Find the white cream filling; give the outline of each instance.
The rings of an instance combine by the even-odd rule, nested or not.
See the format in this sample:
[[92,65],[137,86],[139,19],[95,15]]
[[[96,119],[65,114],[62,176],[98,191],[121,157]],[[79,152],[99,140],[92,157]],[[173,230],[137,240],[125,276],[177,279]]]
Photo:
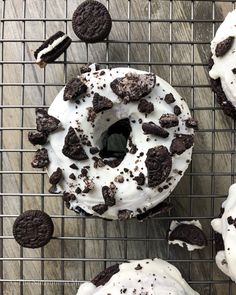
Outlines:
[[[93,205],[104,204],[101,188],[105,185],[109,186],[121,172],[125,181],[122,183],[115,182],[117,189],[115,197],[116,199],[116,205],[109,208],[101,217],[111,219],[117,219],[118,211],[126,209],[132,210],[134,216],[138,214],[137,209],[149,209],[161,203],[173,190],[181,178],[188,166],[191,159],[192,151],[192,147],[179,156],[176,155],[172,157],[172,168],[169,176],[171,179],[154,188],[147,187],[147,177],[145,183],[142,187],[143,190],[137,190],[137,184],[128,173],[123,172],[125,167],[132,171],[134,176],[138,176],[140,172],[147,176],[147,169],[145,163],[147,150],[156,146],[163,145],[169,150],[171,143],[174,138],[175,133],[193,135],[193,129],[186,127],[185,120],[191,117],[189,109],[186,103],[180,96],[173,87],[157,76],[157,84],[150,94],[145,98],[154,104],[154,111],[146,117],[137,110],[138,102],[131,102],[125,105],[110,88],[110,83],[116,78],[125,76],[125,74],[131,72],[139,74],[145,74],[145,72],[128,68],[115,68],[111,70],[104,70],[82,74],[82,77],[86,77],[88,89],[86,98],[78,105],[72,102],[63,100],[64,87],[60,92],[55,99],[49,109],[49,114],[59,119],[63,128],[49,135],[49,142],[45,146],[48,151],[50,162],[48,169],[48,174],[51,175],[59,166],[63,171],[64,180],[60,182],[61,187],[58,189],[72,193],[76,195],[76,200],[70,202],[70,208],[72,209],[78,206],[90,214],[99,215],[92,210]],[[79,126],[87,135],[93,146],[99,146],[101,134],[110,126],[117,121],[124,118],[129,118],[132,129],[130,136],[138,149],[135,155],[128,152],[119,166],[113,169],[109,166],[94,168],[94,162],[88,146],[82,146],[89,158],[88,160],[78,161],[72,160],[62,154],[62,150],[64,143],[64,139],[70,126],[75,128]],[[151,121],[159,125],[159,119],[163,114],[172,113],[175,105],[180,106],[182,113],[178,117],[180,122],[179,126],[167,129],[170,134],[168,138],[163,138],[151,135],[148,136],[143,133],[142,126],[139,122],[140,118],[144,122]],[[112,109],[97,114],[93,128],[91,122],[87,121],[88,108],[92,106],[92,102],[93,96],[90,91],[96,92],[110,99],[113,103]],[[75,189],[78,185],[83,191],[85,184],[82,178],[74,180],[69,179],[69,175],[73,173],[78,176],[82,167],[89,165],[88,174],[89,179],[93,181],[95,186],[88,194],[75,194]],[[176,101],[172,104],[167,104],[164,100],[165,94],[172,93]],[[73,170],[69,166],[74,163],[81,169],[79,170]],[[168,188],[159,193],[158,188],[162,187],[168,184]],[[137,158],[142,151],[143,156]],[[103,89],[99,88],[105,84],[106,85]],[[106,73],[100,76],[101,71]],[[182,170],[182,174],[178,173]]]
[[216,46],[221,42],[229,37],[236,37],[236,9],[227,15],[223,23],[222,23],[217,31],[215,36],[211,43],[211,47],[212,57],[214,61],[214,65],[210,71],[209,74],[212,79],[216,79],[220,78],[223,90],[228,100],[236,107],[236,75],[232,71],[232,69],[236,68],[236,40],[235,38],[231,48],[224,56],[220,57],[216,57],[215,52]]
[[54,41],[52,42],[54,43],[50,44],[45,48],[39,52],[37,56],[36,63],[40,63],[41,61],[41,56],[48,53],[49,52],[53,50],[53,49],[67,38],[67,36],[65,33],[64,35],[60,37]]
[[214,230],[215,231],[221,234],[224,241],[225,251],[219,251],[216,256],[216,262],[219,268],[234,281],[236,281],[236,252],[235,248],[236,240],[236,229],[234,224],[228,224],[228,217],[236,218],[236,184],[233,184],[229,189],[229,194],[227,199],[222,203],[222,208],[224,208],[224,212],[221,218],[217,218],[212,220],[211,224]]
[[[197,227],[202,230],[202,226],[199,220],[185,221],[181,221],[181,222],[174,220],[173,220],[170,225],[169,236],[174,229],[181,224],[184,224],[193,225]],[[183,246],[186,245],[189,252],[190,251],[191,251],[199,249],[202,249],[206,246],[202,246],[194,245],[184,242],[180,240],[168,240],[168,244],[177,244],[181,247],[185,247]]]
[[[183,278],[178,269],[169,263],[157,258],[153,260],[148,259],[137,261],[133,261],[129,263],[124,263],[119,266],[120,271],[112,276],[110,280],[103,286],[96,287],[90,282],[82,284],[77,293],[77,295],[118,295],[122,294],[129,295],[139,294],[158,295],[200,295],[190,287]],[[139,265],[143,268],[138,270],[135,269]],[[133,291],[136,290],[136,293]]]

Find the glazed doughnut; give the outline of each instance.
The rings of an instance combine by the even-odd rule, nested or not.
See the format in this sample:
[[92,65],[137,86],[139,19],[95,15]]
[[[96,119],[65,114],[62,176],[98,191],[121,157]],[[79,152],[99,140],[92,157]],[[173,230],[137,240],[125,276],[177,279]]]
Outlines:
[[105,270],[90,282],[82,284],[77,293],[77,295],[103,295],[107,294],[114,295],[118,295],[122,294],[129,295],[138,294],[179,295],[200,295],[190,287],[182,277],[178,269],[169,263],[157,258],[152,260],[148,259],[137,261],[132,261],[128,263],[123,263],[119,265],[115,265]]
[[88,71],[69,81],[56,97],[45,116],[58,121],[58,129],[47,133],[47,143],[42,146],[47,150],[49,163],[47,169],[52,186],[51,192],[64,193],[63,197],[68,207],[82,214],[90,214],[109,219],[126,219],[139,215],[160,204],[173,190],[183,175],[191,160],[194,129],[197,123],[191,117],[189,109],[183,98],[166,82],[154,74],[129,68],[120,68],[97,70],[92,66]]

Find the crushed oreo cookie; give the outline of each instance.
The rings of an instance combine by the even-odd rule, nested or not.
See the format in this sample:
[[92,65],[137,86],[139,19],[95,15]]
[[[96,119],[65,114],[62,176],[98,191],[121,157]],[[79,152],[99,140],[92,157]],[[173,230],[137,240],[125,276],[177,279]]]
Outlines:
[[94,109],[95,113],[97,113],[110,109],[113,107],[113,102],[109,99],[105,97],[100,95],[97,93],[95,93],[93,99],[92,104],[93,102],[93,111]]
[[100,215],[104,214],[108,209],[108,206],[105,204],[99,204],[92,207],[93,212],[94,211]]
[[149,102],[145,99],[141,99],[138,105],[138,108],[139,112],[143,113],[148,114],[152,113],[154,110],[154,106],[152,102]]
[[178,116],[182,113],[181,108],[177,105],[175,106],[174,107],[174,113],[177,117]]
[[170,241],[178,240],[188,244],[201,247],[205,247],[207,244],[207,240],[205,235],[203,231],[198,227],[192,224],[188,224],[180,223],[170,234],[168,238],[169,242]]
[[69,167],[72,169],[77,170],[79,169],[77,165],[73,163],[73,165],[72,163]]
[[190,128],[194,128],[192,129],[196,130],[198,129],[198,121],[192,118],[190,118],[185,121],[186,127]]
[[111,187],[105,186],[103,186],[102,189],[102,194],[106,205],[109,206],[114,206],[116,203],[115,194],[115,190],[110,188]]
[[170,149],[170,153],[180,155],[188,149],[192,147],[194,143],[194,139],[193,135],[181,134],[176,134],[176,138],[174,138],[171,144]]
[[119,210],[118,213],[118,219],[121,221],[126,220],[131,218],[133,214],[133,211],[126,209],[122,210]]
[[96,154],[100,151],[98,147],[91,147],[90,150],[89,150],[92,155]]
[[32,167],[35,168],[42,168],[46,167],[49,163],[49,161],[47,149],[43,148],[42,149],[38,149],[35,154],[33,161],[31,163]]
[[148,74],[135,74],[131,72],[131,73],[126,74],[125,77],[121,78],[117,78],[111,82],[110,86],[113,92],[122,99],[124,103],[126,103],[139,100],[143,97],[150,93],[155,86],[156,84],[156,78],[155,74],[152,73]]
[[74,194],[68,192],[64,192],[62,198],[65,203],[67,208],[70,209],[70,201],[72,201],[76,200],[76,198]]
[[141,186],[145,184],[145,176],[141,171],[138,176],[134,177],[133,180],[135,180],[139,186]]
[[172,93],[169,93],[168,95],[167,93],[164,99],[167,104],[170,104],[175,102],[175,99]]
[[217,57],[221,57],[225,55],[230,49],[232,46],[234,41],[234,37],[232,36],[229,37],[221,42],[217,44],[215,51],[216,58]]
[[[92,68],[91,70],[91,65],[93,64],[89,63],[87,64],[86,64],[80,67],[80,73],[82,74],[86,73],[91,72]],[[100,65],[98,64],[94,64],[95,68],[96,71],[100,70]]]
[[170,128],[178,126],[179,122],[179,121],[178,117],[174,114],[163,114],[160,118],[159,122],[161,126],[161,127],[166,128]]
[[151,187],[155,187],[165,181],[168,177],[171,171],[172,165],[172,160],[171,156],[166,147],[162,146],[157,146],[153,148],[148,149],[147,156],[145,162],[145,163],[148,173],[148,186]]
[[52,173],[49,179],[49,183],[53,185],[55,185],[59,183],[62,177],[62,172],[61,168],[58,167],[57,170]]
[[88,159],[88,157],[83,148],[81,145],[81,144],[80,140],[75,131],[72,127],[69,127],[68,133],[67,134],[65,138],[64,147],[63,145],[62,153],[67,157],[71,159],[78,160],[84,160]]
[[158,136],[163,138],[167,138],[169,136],[169,132],[164,129],[161,127],[152,122],[148,122],[150,123],[143,123],[142,126],[142,130],[143,130],[145,134],[150,134]]
[[47,114],[49,113],[44,109],[42,108],[37,108],[36,111],[36,121],[37,129],[39,132],[43,132],[47,134],[48,134],[56,130],[58,127],[60,123],[60,121],[54,117]]
[[115,264],[107,268],[95,277],[91,282],[97,287],[105,285],[110,279],[113,275],[119,272],[119,264]]
[[47,140],[47,134],[43,132],[29,132],[28,135],[28,139],[31,144],[36,145],[42,145],[46,144]]
[[78,97],[83,94],[86,93],[87,89],[87,85],[80,80],[80,78],[76,77],[77,78],[72,78],[66,85],[64,91],[63,97],[64,101],[74,101],[78,103],[79,102]]

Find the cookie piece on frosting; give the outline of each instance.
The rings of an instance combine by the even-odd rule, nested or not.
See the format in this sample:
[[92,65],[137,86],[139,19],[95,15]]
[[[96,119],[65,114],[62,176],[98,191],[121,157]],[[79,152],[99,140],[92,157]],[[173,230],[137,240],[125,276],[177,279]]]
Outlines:
[[215,256],[216,263],[220,270],[228,276],[236,283],[236,251],[235,247],[236,241],[236,184],[232,184],[229,189],[229,193],[227,199],[222,203],[221,213],[219,217],[212,220],[211,224],[213,229],[216,233],[215,239],[216,249],[216,258]]
[[[55,193],[64,192],[63,199],[67,207],[81,214],[97,216],[108,219],[115,219],[124,220],[134,217],[142,220],[169,209],[169,206],[161,206],[162,202],[169,196],[181,178],[190,163],[193,145],[193,137],[194,131],[189,109],[182,97],[166,82],[152,73],[128,68],[120,68],[96,70],[95,66],[91,65],[90,70],[75,78],[73,83],[69,82],[60,92],[55,99],[47,112],[43,110],[37,111],[37,124],[38,132],[46,133],[47,141],[42,147],[48,152],[48,162],[43,161],[36,163],[36,167],[48,165],[47,169],[51,185],[50,192]],[[174,113],[177,105],[179,109],[178,116]]]
[[226,17],[224,21],[220,26],[217,31],[214,38],[211,43],[211,57],[209,62],[209,66],[210,70],[209,73],[211,80],[212,90],[216,93],[216,97],[217,101],[222,108],[225,114],[231,117],[235,120],[236,118],[236,77],[234,69],[236,68],[236,10],[232,10]]
[[191,295],[200,295],[191,288],[183,278],[181,274],[177,268],[169,263],[160,259],[156,258],[152,260],[150,259],[138,260],[114,265],[108,268],[95,277],[91,282],[87,282],[81,285],[76,295],[102,295],[106,294],[113,295],[123,294],[127,295],[140,294],[168,294]]
[[168,243],[171,244],[177,244],[182,247],[184,246],[184,243],[187,247],[188,251],[192,251],[196,249],[203,249],[206,245],[207,247],[207,240],[205,235],[203,231],[202,232],[202,227],[199,221],[197,220],[187,221],[183,221],[179,222],[174,220],[171,223],[168,235]]

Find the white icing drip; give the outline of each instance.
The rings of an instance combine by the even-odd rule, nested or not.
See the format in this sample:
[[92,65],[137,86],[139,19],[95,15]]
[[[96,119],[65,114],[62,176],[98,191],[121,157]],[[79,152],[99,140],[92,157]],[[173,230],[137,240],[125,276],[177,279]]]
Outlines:
[[[145,114],[139,112],[137,108],[138,103],[131,102],[126,105],[122,103],[117,96],[110,88],[110,84],[115,78],[122,77],[127,73],[132,72],[139,74],[148,73],[128,68],[115,68],[111,70],[101,70],[106,73],[100,76],[100,71],[87,73],[81,76],[87,78],[88,94],[82,102],[78,105],[69,101],[64,101],[63,98],[64,87],[60,92],[55,99],[49,109],[49,114],[59,119],[64,129],[61,129],[49,135],[49,142],[45,147],[47,148],[50,161],[48,168],[48,174],[50,175],[59,167],[64,168],[63,175],[65,179],[60,182],[62,191],[74,193],[76,187],[79,186],[83,190],[84,186],[84,182],[82,178],[78,178],[74,181],[69,178],[69,174],[73,173],[77,176],[81,173],[80,170],[72,170],[69,166],[74,163],[81,169],[83,166],[90,165],[90,169],[88,169],[88,177],[94,181],[95,188],[83,196],[76,194],[76,200],[70,202],[70,209],[80,207],[90,214],[99,215],[92,210],[93,205],[103,204],[104,200],[101,191],[102,186],[110,184],[123,171],[124,183],[114,183],[117,187],[116,196],[116,205],[109,208],[101,217],[111,219],[117,219],[118,211],[128,209],[134,211],[134,216],[138,214],[137,209],[149,209],[155,206],[164,200],[173,190],[181,178],[184,172],[187,168],[191,159],[192,152],[192,148],[188,149],[181,156],[175,155],[172,159],[172,169],[170,175],[171,179],[167,182],[163,182],[160,186],[153,188],[147,187],[147,179],[141,190],[137,190],[137,183],[131,178],[129,173],[124,173],[124,168],[128,168],[132,171],[134,176],[138,176],[141,171],[146,177],[147,171],[145,164],[146,154],[149,148],[160,145],[165,145],[169,150],[175,132],[185,134],[193,134],[193,129],[186,128],[184,121],[190,117],[190,111],[185,101],[181,99],[180,95],[166,82],[157,76],[157,84],[150,94],[147,96],[147,100],[153,103],[155,110],[145,118]],[[95,168],[93,166],[94,162],[87,146],[83,146],[89,158],[88,160],[78,161],[72,160],[62,154],[62,150],[64,143],[64,139],[68,131],[69,126],[78,127],[77,121],[80,127],[88,137],[94,147],[99,145],[99,140],[102,133],[110,126],[117,121],[124,118],[129,118],[131,123],[132,131],[130,135],[134,144],[138,146],[138,150],[136,154],[127,153],[121,164],[117,168],[112,168],[108,166]],[[138,121],[140,118],[144,122],[152,121],[159,126],[159,118],[166,113],[173,113],[173,106],[178,105],[181,109],[182,113],[178,116],[180,123],[178,127],[168,129],[169,137],[164,139],[153,135],[148,136],[143,133],[142,126]],[[113,101],[113,108],[97,115],[93,126],[87,121],[88,107],[92,107],[92,102],[93,96],[90,91],[97,92]],[[162,99],[170,92],[173,94],[176,101],[172,104],[168,104]],[[169,184],[169,188],[159,192],[158,188]],[[145,154],[141,157],[137,158],[141,151]],[[100,88],[103,84],[107,85],[102,89]],[[135,119],[135,123],[131,122]],[[149,141],[145,140],[149,137]],[[177,172],[182,171],[182,174]]]
[[[133,261],[129,263],[124,263],[120,265],[120,271],[112,276],[110,280],[103,286],[95,287],[91,282],[81,285],[76,295],[103,295],[107,294],[114,295],[118,295],[122,294],[129,295],[137,294],[160,295],[200,295],[190,287],[182,277],[178,269],[169,263],[157,258],[153,260],[149,259],[137,261]],[[143,268],[135,271],[138,264]],[[125,289],[127,290],[123,293],[120,291]],[[136,289],[136,293],[132,292]]]
[[67,35],[64,34],[64,35],[60,37],[54,41],[52,42],[54,43],[50,44],[45,48],[38,53],[36,63],[40,63],[41,61],[41,59],[42,55],[46,54],[51,51],[58,45],[62,42],[67,38]]
[[[181,222],[174,220],[173,220],[170,225],[169,236],[174,229],[181,224],[185,224],[194,225],[200,229],[202,230],[202,226],[199,220],[185,221],[181,221]],[[180,240],[168,240],[168,244],[177,244],[181,247],[185,247],[183,246],[186,245],[188,250],[189,251],[190,251],[202,249],[206,246],[202,246],[194,245],[184,242]]]
[[225,251],[219,251],[216,256],[216,262],[219,268],[234,281],[236,281],[236,253],[235,249],[236,237],[236,229],[234,224],[228,224],[228,217],[236,218],[236,184],[233,184],[229,189],[229,194],[227,199],[222,203],[222,208],[224,208],[224,212],[221,218],[217,218],[212,220],[211,224],[214,230],[222,235],[224,241]]
[[224,56],[220,57],[216,57],[215,52],[216,46],[221,42],[229,37],[236,37],[236,9],[227,15],[223,23],[222,23],[217,31],[215,36],[211,43],[211,47],[212,57],[214,61],[214,65],[210,71],[209,74],[212,79],[216,79],[220,78],[221,80],[222,87],[225,93],[228,100],[236,107],[236,75],[232,71],[232,69],[236,68],[236,40],[235,38],[231,48]]

